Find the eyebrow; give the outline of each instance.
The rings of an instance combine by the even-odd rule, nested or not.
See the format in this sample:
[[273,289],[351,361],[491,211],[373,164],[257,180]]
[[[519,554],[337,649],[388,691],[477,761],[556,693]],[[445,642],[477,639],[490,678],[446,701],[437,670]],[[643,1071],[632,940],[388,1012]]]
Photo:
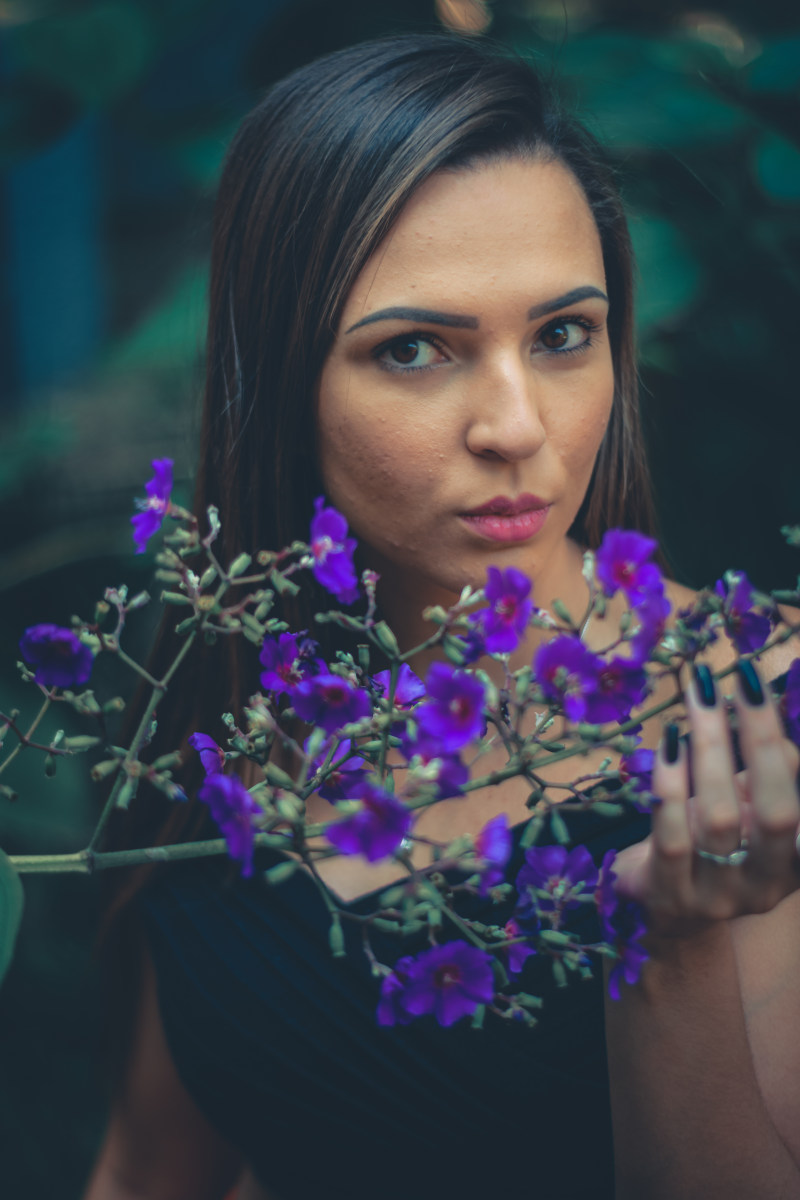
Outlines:
[[365,325],[380,321],[394,319],[422,322],[428,324],[435,324],[457,328],[477,329],[480,325],[477,317],[412,307],[399,306],[379,310],[369,315],[347,329],[345,333],[349,333]]
[[[454,328],[479,329],[479,321],[477,317],[463,314],[448,313],[436,310],[403,306],[395,306],[375,311],[346,329],[347,334],[366,325],[387,320],[403,320],[440,325]],[[595,298],[608,302],[608,298],[603,291],[593,286],[583,286],[571,290],[559,296],[528,309],[527,319],[531,321],[570,305],[586,299]]]
[[608,303],[608,297],[603,291],[593,286],[582,286],[571,290],[553,299],[534,306],[528,310],[527,317],[529,321],[537,319],[550,313],[587,299],[598,298]]

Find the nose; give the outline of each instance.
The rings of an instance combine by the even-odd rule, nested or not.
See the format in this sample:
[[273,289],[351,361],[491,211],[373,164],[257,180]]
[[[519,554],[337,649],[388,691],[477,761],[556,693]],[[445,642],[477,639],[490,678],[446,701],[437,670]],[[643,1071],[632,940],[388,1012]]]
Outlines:
[[473,380],[474,390],[470,405],[469,421],[466,434],[466,443],[470,452],[480,457],[514,462],[533,456],[543,446],[547,436],[542,417],[543,385],[528,361],[522,361],[520,357],[505,356]]

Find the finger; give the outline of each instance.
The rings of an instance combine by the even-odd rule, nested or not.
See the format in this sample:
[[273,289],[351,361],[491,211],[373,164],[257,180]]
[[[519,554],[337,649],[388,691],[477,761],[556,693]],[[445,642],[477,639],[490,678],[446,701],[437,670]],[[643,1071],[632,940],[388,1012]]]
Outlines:
[[741,817],[737,792],[734,782],[735,767],[730,734],[723,706],[719,703],[713,676],[704,664],[694,668],[692,685],[686,690],[687,712],[691,728],[692,770],[694,789],[693,809],[695,842],[698,848],[708,853],[725,856],[736,850],[741,840]]
[[784,737],[779,717],[768,689],[764,688],[757,671],[751,662],[745,661],[737,666],[737,687],[735,696],[741,749],[747,768],[747,787],[751,804],[751,865],[768,873],[774,873],[782,869],[793,855],[800,812],[796,783],[797,754]]
[[680,742],[678,726],[672,724],[665,727],[659,749],[655,757],[653,772],[653,792],[661,802],[652,809],[652,844],[655,868],[660,886],[670,889],[676,897],[686,896],[691,885],[692,857],[693,844],[689,818],[689,769],[687,748]]

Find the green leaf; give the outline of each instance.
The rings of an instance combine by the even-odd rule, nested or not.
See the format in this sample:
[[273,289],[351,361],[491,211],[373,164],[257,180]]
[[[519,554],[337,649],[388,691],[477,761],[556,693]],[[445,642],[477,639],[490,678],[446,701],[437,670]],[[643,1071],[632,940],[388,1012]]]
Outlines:
[[130,0],[105,0],[68,13],[43,17],[25,24],[15,31],[11,42],[12,54],[18,64],[36,77],[62,89],[81,103],[90,106],[108,105],[128,91],[139,79],[147,68],[155,51],[153,31],[145,7]]
[[169,152],[187,179],[196,186],[207,188],[214,184],[219,174],[228,145],[239,123],[237,119],[236,123],[226,123],[207,131],[197,137],[185,137],[172,143]]
[[756,92],[796,92],[800,86],[800,35],[769,43],[765,46],[761,54],[750,67],[748,82],[751,89]]
[[656,326],[672,324],[690,305],[698,292],[701,281],[701,271],[696,261],[689,252],[676,228],[667,221],[647,215],[631,221],[631,231],[640,282],[637,299],[637,328],[641,336]]
[[207,268],[205,263],[193,263],[180,273],[166,293],[134,329],[111,348],[104,364],[110,371],[149,369],[184,368],[195,363],[202,353],[204,338],[204,323],[207,289]]
[[24,894],[19,876],[4,852],[0,849],[0,983],[4,977],[12,960],[24,904]]
[[645,38],[634,34],[596,33],[568,40],[559,50],[558,74],[569,79],[581,111],[591,113],[591,124],[602,140],[620,150],[652,148],[659,151],[731,138],[752,120],[744,109],[719,96],[704,81],[699,71],[698,48],[686,40]]
[[564,845],[568,845],[570,841],[570,836],[569,831],[561,815],[554,810],[556,809],[551,809],[550,814],[550,827],[552,835],[559,844]]
[[800,149],[787,139],[777,134],[767,133],[756,145],[754,157],[754,171],[760,185],[768,195],[777,200],[785,202],[800,202]]

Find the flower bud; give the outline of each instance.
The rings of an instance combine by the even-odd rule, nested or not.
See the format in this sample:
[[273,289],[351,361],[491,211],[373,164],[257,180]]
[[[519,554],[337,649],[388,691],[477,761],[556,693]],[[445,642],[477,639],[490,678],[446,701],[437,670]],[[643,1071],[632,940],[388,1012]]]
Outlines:
[[550,929],[541,930],[538,936],[540,941],[550,946],[557,947],[563,947],[569,945],[572,940],[572,935],[561,931]]
[[88,750],[101,744],[102,739],[100,737],[84,735],[77,735],[63,739],[63,747],[73,752],[80,752]]
[[136,793],[138,786],[138,778],[128,776],[121,788],[116,798],[116,808],[127,810]]
[[265,591],[253,614],[254,618],[262,623],[268,615],[272,607],[274,598],[274,593],[270,591]]
[[447,613],[442,606],[437,605],[426,607],[423,611],[423,618],[437,625],[443,625],[447,620]]
[[193,602],[185,595],[170,591],[162,591],[160,599],[162,603],[176,605],[189,605]]
[[244,574],[252,562],[252,557],[247,553],[243,552],[237,556],[231,564],[228,573],[229,577],[234,578]]
[[344,936],[341,923],[341,919],[337,913],[333,914],[328,937],[330,947],[333,957],[339,958],[346,956]]
[[263,875],[264,881],[273,886],[279,885],[292,877],[300,864],[295,860],[289,860],[278,864],[266,870]]
[[[294,782],[290,776],[273,762],[268,762],[264,768],[264,772],[267,779],[270,783],[278,787],[288,789],[290,792],[294,787]],[[297,815],[295,808],[293,815]]]
[[211,504],[207,509],[207,514],[209,525],[209,540],[214,541],[220,531],[221,527],[218,508]]
[[287,594],[293,596],[297,595],[300,590],[299,586],[290,579],[277,570],[273,570],[270,575],[270,583],[278,594],[282,595]]
[[372,633],[379,646],[390,658],[394,658],[398,657],[400,652],[398,643],[394,634],[386,622],[382,620],[375,624],[372,629]]
[[105,760],[95,764],[91,769],[90,774],[92,778],[96,783],[112,775],[120,766],[120,759],[112,759],[110,760]]
[[570,626],[575,626],[571,615],[565,604],[559,599],[555,599],[552,603],[552,607],[553,611],[559,619],[563,621]]
[[153,771],[162,771],[179,767],[182,763],[182,757],[179,751],[174,751],[163,755],[156,759],[152,765]]

